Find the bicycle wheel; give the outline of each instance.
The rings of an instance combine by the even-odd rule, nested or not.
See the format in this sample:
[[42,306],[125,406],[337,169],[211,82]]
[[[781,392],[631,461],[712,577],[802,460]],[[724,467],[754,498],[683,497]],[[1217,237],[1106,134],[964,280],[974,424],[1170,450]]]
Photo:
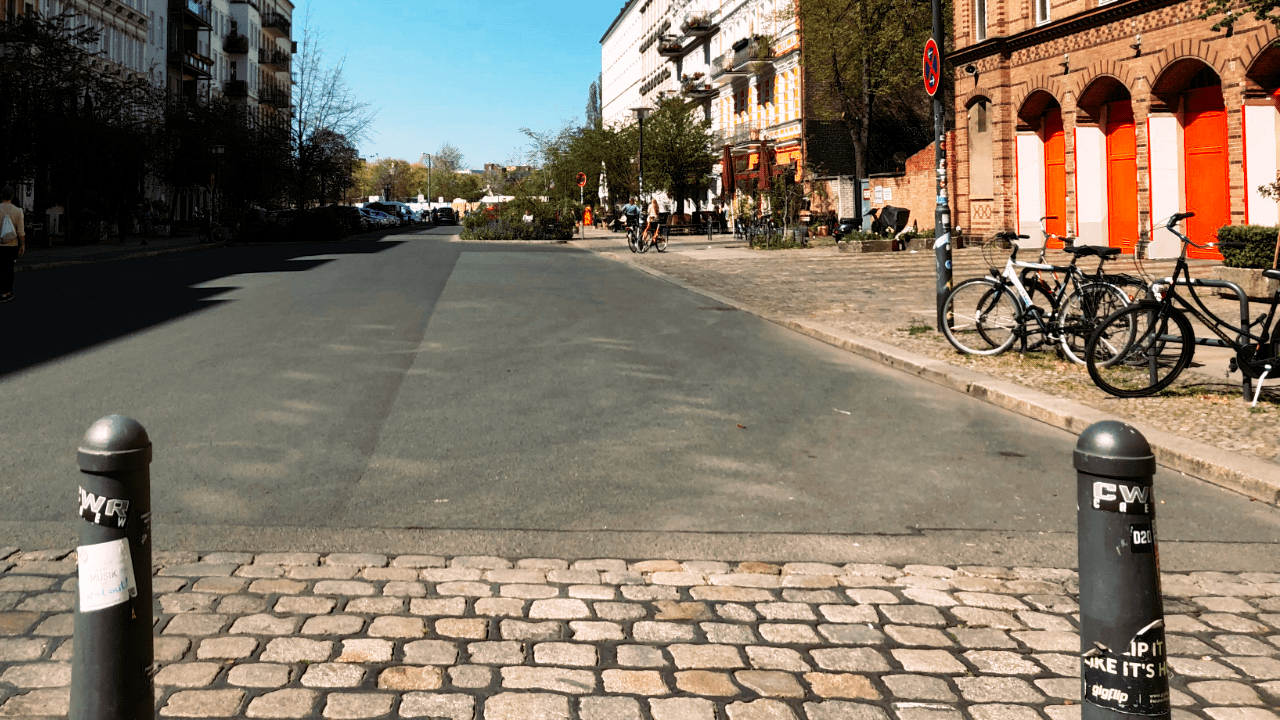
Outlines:
[[639,252],[637,238],[634,232],[628,229],[627,236],[627,240],[629,248],[633,253]]
[[1122,289],[1107,283],[1098,282],[1081,285],[1071,292],[1064,302],[1060,312],[1056,315],[1058,331],[1061,337],[1061,346],[1068,359],[1078,364],[1084,364],[1085,350],[1090,338],[1103,320],[1130,303],[1128,296]]
[[1170,385],[1190,363],[1195,350],[1194,337],[1190,323],[1181,311],[1151,302],[1143,302],[1124,307],[1104,319],[1087,344],[1085,351],[1086,367],[1096,386],[1114,396],[1127,398],[1151,395]]
[[666,231],[659,232],[654,241],[654,245],[658,252],[665,252],[668,245],[668,234],[669,230],[664,230]]
[[642,254],[648,252],[649,242],[650,242],[644,234],[643,232],[642,232],[638,241],[638,252]]
[[1009,290],[991,279],[975,278],[957,285],[947,296],[940,311],[939,324],[948,342],[965,354],[994,355],[1004,352],[1014,343],[1018,326],[1019,306]]

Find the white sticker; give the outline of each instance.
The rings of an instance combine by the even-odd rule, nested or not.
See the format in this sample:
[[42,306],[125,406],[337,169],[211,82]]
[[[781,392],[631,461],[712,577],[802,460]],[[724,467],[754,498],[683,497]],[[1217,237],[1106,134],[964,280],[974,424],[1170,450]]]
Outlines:
[[127,537],[115,541],[78,547],[78,569],[79,611],[84,612],[102,609],[125,603],[138,594]]

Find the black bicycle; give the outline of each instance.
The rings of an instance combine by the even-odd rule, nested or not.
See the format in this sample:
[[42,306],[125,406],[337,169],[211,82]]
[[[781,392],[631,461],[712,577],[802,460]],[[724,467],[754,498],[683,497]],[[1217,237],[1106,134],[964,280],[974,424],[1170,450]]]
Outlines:
[[[1229,282],[1191,279],[1186,258],[1188,247],[1240,248],[1245,244],[1224,242],[1197,244],[1176,229],[1176,224],[1195,213],[1178,213],[1170,217],[1165,227],[1182,241],[1182,249],[1172,276],[1157,281],[1159,299],[1140,302],[1115,312],[1103,320],[1086,346],[1086,364],[1090,377],[1097,386],[1113,396],[1129,398],[1151,395],[1169,386],[1192,362],[1196,345],[1229,348],[1236,352],[1229,364],[1229,372],[1241,371],[1244,399],[1252,392],[1255,405],[1264,380],[1280,371],[1280,341],[1273,336],[1277,305],[1280,301],[1280,289],[1274,294],[1269,311],[1250,322],[1248,302],[1242,289]],[[1241,326],[1234,326],[1209,310],[1196,292],[1196,287],[1228,287],[1238,294],[1241,304]],[[1188,313],[1211,331],[1216,337],[1195,337]],[[1280,279],[1280,269],[1265,269],[1262,273],[1265,278]],[[1179,290],[1186,287],[1195,305],[1185,299]],[[1256,379],[1257,391],[1250,387]]]
[[634,253],[642,252],[641,247],[641,243],[639,239],[639,228],[632,218],[628,218],[626,222],[626,227],[627,243],[630,250]]

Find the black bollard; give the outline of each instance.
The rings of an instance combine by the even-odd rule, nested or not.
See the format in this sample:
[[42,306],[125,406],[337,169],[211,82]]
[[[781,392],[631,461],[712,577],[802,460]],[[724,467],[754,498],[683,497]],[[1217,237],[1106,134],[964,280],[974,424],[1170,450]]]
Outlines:
[[154,718],[151,550],[150,466],[152,447],[145,429],[131,418],[111,414],[90,425],[79,448],[79,494],[78,601],[75,613],[70,713],[69,720],[113,720],[117,718]]
[[1155,526],[1155,501],[1152,494],[1155,458],[1146,439],[1134,428],[1117,420],[1092,424],[1080,435],[1073,458],[1078,480],[1078,543],[1082,664],[1082,720],[1118,720],[1135,715],[1170,719],[1170,698]]

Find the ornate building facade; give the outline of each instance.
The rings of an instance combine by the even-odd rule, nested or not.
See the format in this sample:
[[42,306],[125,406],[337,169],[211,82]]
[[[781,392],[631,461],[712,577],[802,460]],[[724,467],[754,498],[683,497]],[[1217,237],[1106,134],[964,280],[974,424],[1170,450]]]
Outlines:
[[[1181,245],[1160,223],[1175,212],[1196,212],[1184,227],[1195,242],[1211,240],[1219,226],[1244,223],[1277,224],[1277,204],[1259,195],[1258,186],[1276,181],[1280,132],[1280,53],[1275,26],[1246,17],[1224,30],[1213,31],[1214,19],[1199,19],[1205,4],[1178,0],[959,0],[954,7],[955,51],[948,57],[955,69],[956,138],[952,156],[959,172],[952,200],[954,224],[977,236],[1008,228],[1039,238],[1039,219],[1046,216],[1050,233],[1078,235],[1080,243],[1121,247],[1128,253],[1142,246],[1152,258],[1178,255]],[[1218,257],[1216,251],[1193,252],[1191,256]]]

